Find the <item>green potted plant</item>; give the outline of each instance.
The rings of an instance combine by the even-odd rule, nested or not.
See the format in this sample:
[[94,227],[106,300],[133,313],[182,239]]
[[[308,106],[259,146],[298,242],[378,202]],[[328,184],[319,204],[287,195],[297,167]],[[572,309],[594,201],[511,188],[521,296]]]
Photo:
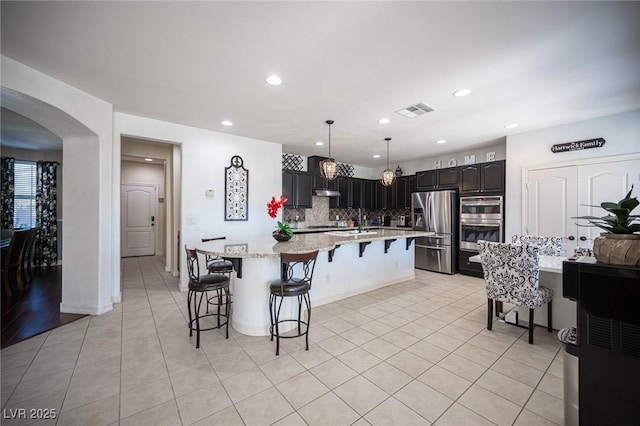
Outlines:
[[594,239],[594,255],[598,261],[609,264],[624,265],[640,265],[640,234],[636,234],[640,229],[640,215],[632,215],[633,210],[640,204],[636,197],[630,197],[633,190],[633,184],[631,190],[618,202],[604,202],[597,206],[590,207],[600,207],[609,213],[605,216],[600,217],[594,216],[581,216],[575,218],[589,221],[589,225],[577,225],[582,226],[594,226],[602,229],[606,232]]

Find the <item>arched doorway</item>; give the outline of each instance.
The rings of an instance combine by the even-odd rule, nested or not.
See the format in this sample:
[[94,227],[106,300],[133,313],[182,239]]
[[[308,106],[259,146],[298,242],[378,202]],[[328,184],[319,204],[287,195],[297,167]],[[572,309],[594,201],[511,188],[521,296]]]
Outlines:
[[62,180],[63,192],[62,203],[64,207],[64,231],[62,235],[62,300],[59,311],[70,313],[99,314],[112,310],[111,284],[102,272],[110,266],[108,256],[104,256],[105,251],[110,251],[108,239],[103,237],[110,235],[104,221],[109,218],[101,218],[101,204],[110,199],[111,188],[100,187],[100,169],[101,149],[99,136],[88,127],[60,108],[10,88],[2,87],[1,92],[3,107],[30,119],[44,127],[62,139],[64,172]]

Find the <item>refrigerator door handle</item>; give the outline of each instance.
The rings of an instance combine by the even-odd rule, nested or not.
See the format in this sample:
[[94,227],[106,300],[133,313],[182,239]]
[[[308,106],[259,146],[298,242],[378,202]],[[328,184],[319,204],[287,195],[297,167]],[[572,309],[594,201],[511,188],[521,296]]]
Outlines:
[[450,247],[446,246],[430,246],[420,245],[416,245],[416,247],[418,247],[428,249],[442,250],[446,250]]

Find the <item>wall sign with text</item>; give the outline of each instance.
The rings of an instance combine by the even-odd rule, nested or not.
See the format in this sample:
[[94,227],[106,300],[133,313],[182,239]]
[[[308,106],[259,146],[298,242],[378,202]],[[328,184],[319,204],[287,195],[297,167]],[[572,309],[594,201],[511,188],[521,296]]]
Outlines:
[[604,138],[596,138],[594,139],[564,143],[552,145],[551,150],[554,153],[583,150],[593,148],[599,148],[603,146],[606,142]]

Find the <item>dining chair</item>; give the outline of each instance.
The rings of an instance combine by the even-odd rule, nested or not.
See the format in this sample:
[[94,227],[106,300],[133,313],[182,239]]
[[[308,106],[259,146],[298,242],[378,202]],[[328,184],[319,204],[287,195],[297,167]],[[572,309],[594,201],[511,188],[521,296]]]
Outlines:
[[578,247],[574,248],[574,257],[593,257],[594,255],[593,250],[592,248],[584,247]]
[[[280,338],[292,338],[305,336],[305,349],[309,351],[309,331],[311,315],[311,303],[309,293],[311,289],[313,274],[318,253],[318,250],[306,253],[281,253],[280,257],[281,263],[281,278],[271,282],[269,286],[270,292],[269,303],[271,324],[270,329],[271,341],[276,337],[276,355],[279,355]],[[283,319],[280,317],[283,301],[296,296],[298,305],[297,318],[287,318]],[[297,334],[289,335],[282,335],[280,331],[281,324],[295,322],[297,326]],[[302,317],[303,302],[307,312],[306,322]]]
[[512,243],[517,244],[529,244],[534,245],[540,248],[540,255],[553,256],[562,256],[563,241],[563,237],[530,236],[532,235],[512,235]]
[[541,249],[537,245],[527,244],[516,244],[478,241],[481,262],[485,281],[488,304],[487,329],[491,331],[493,322],[493,302],[509,303],[518,306],[525,305],[529,310],[529,343],[533,344],[534,318],[534,310],[547,303],[547,331],[552,331],[552,301],[554,293],[552,289],[539,285],[539,258]]
[[39,228],[31,228],[31,232],[28,239],[25,243],[25,246],[23,260],[23,267],[25,279],[28,271],[29,278],[30,282],[33,278],[33,274],[32,267],[34,259],[35,251],[35,245],[37,238]]
[[5,255],[3,253],[2,266],[2,280],[6,295],[11,297],[12,293],[11,288],[10,273],[14,272],[19,289],[24,287],[23,272],[23,261],[26,243],[31,234],[30,230],[17,230],[12,234],[10,242]]
[[[192,336],[195,329],[196,333],[196,348],[200,348],[200,332],[214,329],[218,329],[225,325],[226,338],[228,339],[229,335],[228,326],[229,328],[231,296],[229,292],[229,280],[228,276],[221,274],[210,274],[200,275],[200,268],[198,256],[195,249],[189,248],[185,244],[185,249],[187,256],[187,266],[189,281],[187,299],[189,319],[189,335]],[[208,296],[204,296],[210,292],[216,292],[216,308],[215,312],[209,313],[208,308]],[[206,328],[201,328],[201,321],[208,317],[215,317],[214,324]],[[207,311],[204,315],[200,313],[203,298],[206,298]]]

